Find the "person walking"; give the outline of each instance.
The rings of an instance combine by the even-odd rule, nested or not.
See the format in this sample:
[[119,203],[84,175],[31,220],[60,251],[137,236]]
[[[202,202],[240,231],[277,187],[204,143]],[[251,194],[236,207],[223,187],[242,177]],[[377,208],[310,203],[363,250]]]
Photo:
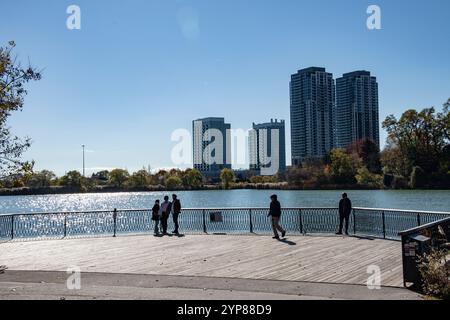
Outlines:
[[349,221],[350,216],[352,209],[352,205],[351,201],[348,197],[347,193],[342,193],[342,198],[339,203],[339,216],[340,220],[339,231],[335,234],[339,235],[343,235],[342,234],[344,223],[344,219],[345,221],[345,234],[348,235]]
[[179,215],[181,211],[181,203],[176,194],[173,194],[172,197],[172,206],[171,204],[172,210],[172,216],[175,228],[173,232],[172,233],[176,235],[179,235],[179,223],[178,221]]
[[154,205],[152,209],[152,221],[154,221],[154,235],[157,236],[159,235],[159,231],[160,213],[160,201],[158,200],[156,200]]
[[281,226],[279,223],[281,215],[281,205],[279,201],[277,199],[277,195],[272,195],[271,198],[270,208],[268,216],[271,216],[272,227],[273,229],[274,235],[273,239],[280,239],[278,232],[279,231],[280,231],[283,238],[285,237],[286,233],[286,232]]
[[160,210],[160,214],[161,224],[163,231],[163,235],[168,235],[167,231],[168,223],[168,219],[170,214],[171,208],[171,204],[169,201],[169,197],[167,196],[164,197],[164,201],[161,205]]

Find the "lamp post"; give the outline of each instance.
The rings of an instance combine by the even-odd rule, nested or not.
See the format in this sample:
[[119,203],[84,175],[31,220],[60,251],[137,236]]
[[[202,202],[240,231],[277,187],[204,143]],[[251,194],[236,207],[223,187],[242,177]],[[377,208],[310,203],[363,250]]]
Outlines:
[[82,145],[83,155],[83,177],[85,177],[85,145]]

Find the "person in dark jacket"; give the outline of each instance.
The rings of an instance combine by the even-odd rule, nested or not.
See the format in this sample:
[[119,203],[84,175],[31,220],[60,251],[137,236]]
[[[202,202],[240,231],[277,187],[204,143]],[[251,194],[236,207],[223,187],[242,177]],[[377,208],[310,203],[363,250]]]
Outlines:
[[280,226],[279,222],[281,215],[281,205],[279,201],[277,199],[277,195],[272,195],[271,198],[270,208],[268,216],[271,216],[272,224],[274,235],[273,239],[280,239],[278,232],[279,230],[281,233],[283,238],[285,237],[286,233],[286,231]]
[[152,209],[152,219],[154,222],[155,223],[154,228],[154,235],[157,236],[159,235],[159,227],[160,215],[159,217],[160,209],[160,201],[158,200],[156,200],[154,205]]
[[349,221],[350,216],[352,209],[352,205],[351,201],[348,197],[347,193],[342,193],[342,198],[339,203],[339,212],[340,222],[339,231],[335,234],[340,235],[342,235],[343,225],[345,219],[345,234],[348,235]]
[[168,223],[168,219],[170,215],[171,209],[171,204],[169,201],[169,197],[167,196],[164,197],[164,201],[161,205],[160,210],[160,218],[163,231],[163,235],[168,235],[167,231]]
[[179,223],[178,221],[179,215],[181,211],[181,203],[176,194],[173,194],[172,197],[173,201],[172,202],[172,216],[175,227],[175,230],[171,233],[178,235],[179,233]]

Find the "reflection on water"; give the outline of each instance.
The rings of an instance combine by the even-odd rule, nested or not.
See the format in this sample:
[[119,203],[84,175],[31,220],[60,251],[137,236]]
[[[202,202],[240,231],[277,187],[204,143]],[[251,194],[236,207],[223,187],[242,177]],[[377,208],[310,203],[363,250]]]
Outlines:
[[[0,197],[0,214],[11,213],[50,212],[95,210],[130,209],[136,209],[151,208],[155,200],[171,194],[171,192],[144,192],[141,193],[76,194],[64,195],[15,196]],[[177,192],[185,208],[244,207],[267,207],[269,203],[270,194],[277,193],[283,207],[336,207],[340,197],[341,191],[297,191],[263,190],[233,190],[229,191],[183,191]],[[382,190],[370,191],[347,191],[355,207],[386,208],[450,212],[450,191],[386,191]]]
[[[155,200],[171,194],[171,192],[150,192],[146,193],[124,193],[88,194],[21,196],[14,196],[0,197],[0,214],[11,213],[50,212],[95,210],[130,209],[136,209],[151,208]],[[268,207],[270,194],[276,193],[284,207],[336,207],[342,191],[291,191],[269,190],[232,190],[230,191],[189,191],[177,192],[184,207],[197,208],[232,207]],[[377,208],[386,208],[450,212],[450,191],[392,191],[377,190],[373,191],[347,191],[355,206]]]

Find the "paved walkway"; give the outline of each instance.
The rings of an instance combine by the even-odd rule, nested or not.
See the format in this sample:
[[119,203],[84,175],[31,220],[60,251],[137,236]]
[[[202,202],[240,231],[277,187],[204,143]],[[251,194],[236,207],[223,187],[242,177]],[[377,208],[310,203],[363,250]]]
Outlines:
[[[194,236],[156,238],[152,236],[130,236],[114,238],[76,239],[26,242],[8,242],[0,244],[0,264],[8,266],[8,271],[0,277],[0,293],[6,298],[12,283],[24,288],[23,294],[39,294],[44,288],[58,296],[65,291],[64,281],[60,283],[35,279],[35,283],[46,282],[40,286],[21,284],[21,278],[11,279],[12,272],[47,271],[67,277],[65,271],[72,266],[80,267],[84,278],[88,273],[101,274],[119,274],[129,279],[139,279],[138,284],[154,277],[175,277],[179,279],[200,279],[197,287],[186,287],[185,281],[176,280],[179,294],[184,297],[205,297],[204,288],[212,289],[206,297],[230,299],[235,294],[230,294],[221,286],[214,287],[215,282],[223,284],[224,278],[234,282],[233,291],[238,290],[240,299],[247,297],[257,298],[251,292],[261,293],[261,297],[286,299],[286,294],[293,298],[361,298],[382,297],[413,298],[417,296],[402,288],[401,243],[391,241],[362,239],[350,237],[320,236],[289,237],[286,241],[276,241],[266,236],[214,236],[202,235]],[[375,264],[381,268],[383,290],[370,290],[365,286],[368,278],[367,268]],[[136,290],[137,297],[156,297],[173,294],[172,289],[153,285]],[[270,291],[252,290],[248,291],[248,284],[239,288],[239,284],[256,280],[269,285]],[[98,284],[94,280],[91,288],[88,282],[83,289],[86,296],[105,298],[96,290]],[[130,290],[140,286],[123,283],[115,291],[118,299],[121,295],[127,297]],[[102,280],[106,290],[115,286],[114,282]],[[301,284],[302,290],[288,291],[283,290]],[[333,292],[333,285],[350,285]],[[350,288],[352,293],[345,296],[345,288]],[[110,276],[116,280],[120,276]],[[314,291],[316,287],[324,290]],[[283,291],[277,291],[279,286]],[[97,276],[103,279],[110,278]]]
[[319,300],[340,299],[401,300],[406,299],[410,300],[421,299],[418,295],[405,289],[399,288],[384,287],[380,290],[368,290],[366,286],[339,284],[328,284],[288,281],[261,280],[199,277],[145,275],[86,273],[81,275],[81,290],[68,290],[66,284],[68,275],[64,272],[14,271],[8,271],[0,277],[0,300],[11,299],[53,300],[64,299],[74,300],[83,299],[113,299],[202,300]]

